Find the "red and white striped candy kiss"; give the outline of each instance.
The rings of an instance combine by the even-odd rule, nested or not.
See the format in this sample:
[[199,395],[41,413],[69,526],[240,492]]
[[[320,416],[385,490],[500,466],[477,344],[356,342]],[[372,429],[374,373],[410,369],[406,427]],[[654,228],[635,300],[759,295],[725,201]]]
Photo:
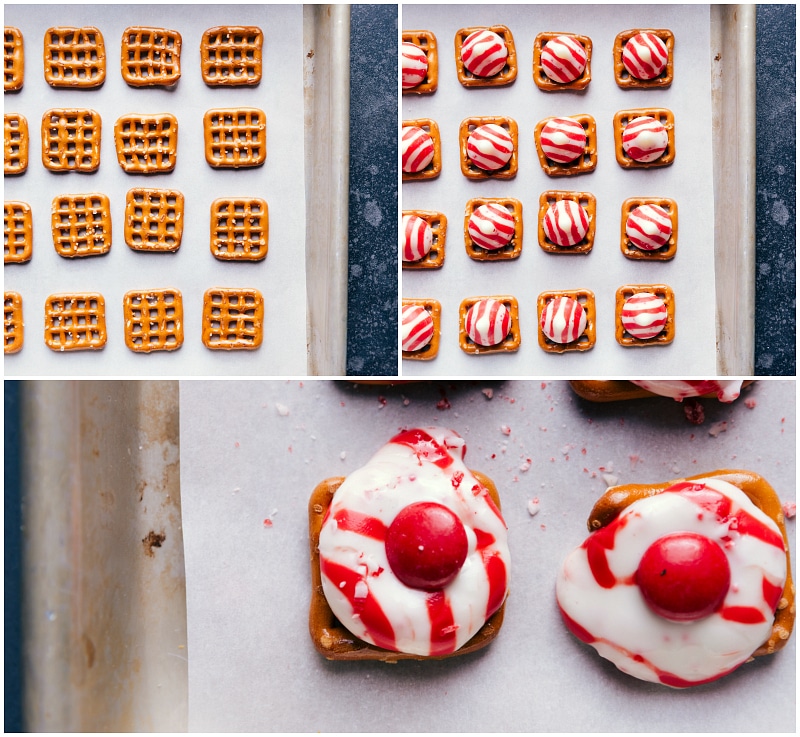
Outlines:
[[510,330],[510,313],[503,303],[493,298],[485,298],[475,303],[467,312],[465,319],[465,328],[468,336],[475,344],[486,347],[499,344],[506,338]]
[[407,262],[414,262],[423,258],[431,251],[433,236],[432,229],[426,220],[416,215],[403,215],[403,230],[401,238],[402,261]]
[[549,301],[542,313],[541,322],[541,328],[546,337],[557,343],[564,344],[577,340],[583,333],[586,328],[587,322],[586,314],[581,304],[576,300],[570,297],[562,296]]
[[668,135],[664,126],[651,116],[641,116],[629,121],[622,134],[622,143],[624,151],[634,160],[641,163],[647,163],[657,160],[665,151],[668,144]]
[[633,337],[641,339],[647,339],[655,337],[663,331],[667,320],[667,309],[663,299],[649,292],[642,292],[633,295],[624,302],[621,313],[622,324],[626,331]]
[[508,245],[514,235],[515,227],[514,219],[511,213],[503,206],[495,203],[480,205],[471,215],[468,224],[468,233],[474,244],[482,248],[490,250],[496,250]]
[[482,77],[492,77],[499,73],[505,65],[508,54],[508,50],[504,41],[499,35],[491,31],[484,29],[473,32],[465,39],[461,47],[461,59],[466,69],[472,74]]
[[402,305],[402,350],[411,352],[420,350],[430,343],[434,332],[434,325],[431,315],[427,309],[420,305]]
[[427,56],[423,50],[415,44],[408,42],[403,42],[401,51],[402,67],[402,87],[404,90],[413,88],[417,86],[425,80],[428,69],[428,61]]
[[586,235],[589,225],[588,215],[584,207],[572,200],[564,199],[553,203],[548,209],[543,220],[543,227],[548,240],[558,246],[573,246],[582,241]]
[[568,163],[577,159],[584,153],[587,138],[586,133],[582,125],[573,119],[556,117],[550,120],[545,124],[540,133],[540,144],[545,155],[549,160],[559,163]]
[[540,62],[545,75],[553,81],[559,83],[569,83],[580,77],[584,72],[587,62],[587,55],[584,46],[576,39],[568,35],[560,35],[548,41],[542,49]]
[[484,170],[490,171],[499,170],[508,163],[513,153],[513,141],[508,131],[499,125],[495,124],[486,124],[477,127],[471,132],[468,138],[466,147],[468,156],[475,165]]
[[666,245],[672,234],[672,223],[669,215],[660,205],[646,204],[637,207],[630,213],[626,222],[626,234],[633,245],[642,250],[656,250]]
[[654,79],[663,73],[668,61],[668,53],[667,48],[663,41],[654,34],[645,32],[637,34],[630,39],[624,46],[622,56],[623,65],[630,74],[637,79],[646,80]]
[[434,147],[433,140],[429,133],[417,126],[408,126],[402,128],[402,167],[404,172],[411,173],[417,173],[423,171],[432,161],[434,154]]

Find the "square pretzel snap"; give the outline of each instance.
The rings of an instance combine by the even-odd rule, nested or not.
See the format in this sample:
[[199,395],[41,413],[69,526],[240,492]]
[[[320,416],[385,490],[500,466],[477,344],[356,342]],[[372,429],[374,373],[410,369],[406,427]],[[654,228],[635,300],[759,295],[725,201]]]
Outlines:
[[253,26],[230,26],[213,27],[205,31],[201,40],[201,71],[204,82],[209,86],[254,86],[260,83],[262,76],[262,59],[263,33],[260,28]]
[[[670,86],[673,80],[674,65],[673,61],[674,35],[669,29],[632,29],[618,33],[613,44],[615,82],[623,89],[665,88]],[[653,76],[655,70],[652,65],[652,58],[663,52],[666,48],[666,58],[663,70]],[[652,35],[661,41],[665,47],[658,50],[659,54],[655,54],[653,44],[648,42],[647,35]],[[626,54],[626,46],[637,36],[632,46]],[[644,35],[644,40],[640,35]]]
[[[410,87],[405,87],[405,80],[402,90],[403,94],[432,94],[438,87],[438,47],[436,37],[432,32],[426,30],[402,31],[402,43],[414,44],[425,55],[425,68],[413,75],[410,70],[408,74],[413,77],[413,82],[421,77],[417,83]],[[408,63],[416,72],[422,59],[410,59]],[[406,75],[406,63],[404,54],[403,62],[404,78]]]
[[52,27],[47,30],[44,37],[44,50],[43,55],[45,80],[51,87],[64,88],[89,89],[99,87],[104,83],[106,75],[106,55],[103,35],[97,28],[89,26],[80,28],[72,27]]
[[133,352],[172,351],[181,347],[184,339],[182,294],[176,289],[169,288],[157,290],[130,291],[125,294],[123,300],[125,345]]
[[521,255],[523,230],[522,203],[515,198],[473,198],[467,202],[464,219],[464,236],[467,255],[473,260],[482,261],[514,260]]
[[518,127],[515,119],[499,116],[468,117],[462,121],[459,128],[460,160],[462,174],[469,179],[510,179],[516,176],[518,168]]
[[620,244],[622,254],[627,258],[634,260],[643,260],[664,261],[672,259],[676,255],[678,240],[678,206],[675,200],[669,198],[636,197],[627,199],[622,203]]
[[41,126],[42,140],[42,161],[45,168],[53,172],[74,171],[85,173],[94,172],[100,166],[101,137],[102,125],[101,116],[93,109],[51,109],[44,113]]
[[218,260],[241,261],[259,261],[264,259],[268,253],[269,219],[267,202],[259,198],[222,198],[214,201],[211,206],[210,229],[210,251]]
[[4,113],[4,175],[10,175],[23,174],[28,167],[29,143],[29,134],[27,120],[23,115],[16,113]]
[[[464,299],[461,303],[459,309],[459,345],[464,352],[474,355],[483,355],[497,353],[508,353],[518,351],[521,343],[518,302],[515,297],[503,295],[488,297],[472,297]],[[479,344],[470,333],[468,322],[471,309],[480,303],[484,303],[491,315],[486,319],[486,327],[490,330],[494,331],[498,329],[498,321],[501,319],[498,312],[492,313],[492,302],[500,303],[505,309],[509,318],[508,332],[499,342],[489,345]]]
[[179,81],[181,75],[180,62],[182,40],[180,32],[163,28],[135,26],[126,28],[123,33],[121,47],[121,70],[124,81],[130,86],[136,87],[153,86],[162,86],[171,87]]
[[[675,122],[673,113],[669,109],[659,108],[644,108],[618,111],[614,116],[613,123],[616,159],[619,165],[625,169],[638,168],[646,169],[667,166],[673,162],[675,157]],[[636,119],[642,119],[634,126],[638,132],[631,130],[626,137],[626,128]],[[664,148],[657,139],[662,136],[667,134]],[[629,151],[635,151],[638,159],[633,157]],[[657,158],[651,158],[657,153]]]
[[543,251],[555,254],[587,254],[592,250],[595,238],[596,224],[596,199],[593,193],[551,190],[540,194],[538,220],[538,242]]
[[[533,49],[533,79],[538,88],[545,92],[572,91],[584,90],[591,81],[592,42],[589,37],[572,33],[542,32],[535,37]],[[580,62],[584,65],[582,71],[578,72]],[[547,47],[550,42],[554,42],[552,46]],[[542,55],[546,46],[548,50]]]
[[26,263],[31,259],[32,255],[33,236],[32,231],[32,212],[29,203],[17,201],[4,201],[4,263]]
[[105,304],[103,296],[98,293],[63,293],[50,295],[45,302],[45,327],[44,334],[45,344],[52,350],[57,352],[101,349],[105,346],[107,338],[105,319]]
[[[589,290],[564,290],[543,292],[537,297],[538,335],[539,346],[545,351],[559,354],[570,351],[585,351],[594,347],[596,340],[596,317],[595,294]],[[584,329],[580,331],[580,313],[576,308],[576,302],[586,320]],[[546,329],[550,335],[544,334]],[[557,336],[560,340],[553,340]]]
[[[429,299],[404,299],[402,301],[401,328],[402,336],[402,358],[409,360],[430,360],[436,357],[439,349],[441,329],[441,304],[437,300]],[[417,347],[418,341],[415,334],[417,331],[425,333],[427,318],[429,318],[432,331],[429,341],[424,345]],[[428,314],[421,313],[420,309]],[[406,349],[407,344],[410,349]]]
[[[537,123],[534,135],[538,158],[543,171],[551,177],[577,175],[593,171],[597,165],[597,145],[596,120],[590,115],[578,115],[546,118]],[[581,127],[585,138],[582,146],[579,139]]]
[[[408,210],[402,212],[403,222],[403,240],[401,244],[402,256],[402,268],[408,270],[431,269],[441,268],[444,262],[446,253],[447,218],[444,214],[436,211],[418,210]],[[420,226],[424,231],[429,229],[431,238],[431,247],[427,254],[416,259],[420,252],[414,241],[421,236],[425,238],[426,233],[419,233]],[[416,222],[415,217],[425,222],[423,226]]]
[[24,81],[24,44],[22,32],[17,28],[9,26],[4,26],[4,92],[16,92],[22,88]]
[[261,292],[255,289],[211,288],[204,293],[202,336],[203,344],[213,350],[230,350],[241,349],[250,350],[258,348],[263,340],[264,301]]
[[[465,87],[479,87],[504,86],[513,83],[517,75],[517,60],[513,35],[506,25],[495,25],[487,27],[471,27],[458,30],[455,36],[455,61],[458,80]],[[489,44],[491,54],[487,57],[485,52],[481,54],[479,61],[470,48],[474,42],[481,44]],[[507,54],[503,56],[504,49]]]
[[401,135],[402,173],[402,181],[427,180],[437,178],[441,172],[442,165],[441,156],[441,138],[438,125],[434,120],[425,118],[403,121]]
[[267,157],[266,128],[267,122],[265,113],[258,108],[209,109],[204,115],[204,132],[205,152],[207,163],[214,168],[234,168],[255,167],[263,165]]
[[19,352],[22,349],[24,341],[24,328],[22,298],[19,293],[12,291],[4,291],[4,354],[11,354]]
[[56,196],[52,202],[51,225],[55,250],[61,257],[70,258],[103,255],[110,250],[112,243],[112,230],[109,198],[104,194],[92,193],[86,194]]
[[[616,321],[615,336],[618,343],[625,347],[644,347],[656,345],[667,345],[675,339],[675,299],[673,290],[667,285],[655,284],[653,285],[626,285],[618,288],[615,295],[616,307]],[[650,335],[660,326],[661,330],[655,335]]]
[[168,113],[154,115],[140,114],[131,114],[120,117],[116,122],[114,131],[118,163],[125,172],[135,174],[167,173],[173,170],[176,164],[178,137],[178,121],[174,116]]
[[134,251],[159,252],[175,252],[181,247],[184,217],[184,196],[180,191],[166,189],[134,188],[127,191],[124,228],[125,243]]

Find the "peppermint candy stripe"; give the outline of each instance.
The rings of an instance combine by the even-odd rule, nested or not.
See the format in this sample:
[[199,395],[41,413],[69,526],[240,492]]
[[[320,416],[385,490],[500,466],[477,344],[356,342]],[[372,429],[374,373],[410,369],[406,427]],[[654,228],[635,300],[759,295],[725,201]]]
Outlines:
[[578,339],[586,329],[587,321],[586,314],[581,304],[573,298],[562,296],[550,300],[543,311],[541,321],[541,328],[546,337],[557,343],[564,344],[572,342]]
[[417,173],[423,171],[432,161],[434,154],[434,145],[432,137],[420,127],[414,126],[403,127],[402,134],[402,169],[408,173]]
[[622,55],[623,64],[628,72],[635,78],[645,80],[653,79],[661,75],[666,67],[668,59],[667,47],[661,39],[652,33],[641,33],[634,36],[625,44]]
[[578,159],[584,152],[586,144],[586,133],[582,125],[576,121],[569,118],[553,118],[546,123],[540,132],[540,143],[545,156],[552,161],[559,163],[567,163]]
[[624,328],[631,336],[640,339],[648,339],[658,336],[663,330],[667,321],[667,309],[663,299],[651,293],[645,292],[635,294],[626,300],[621,310],[621,320]]
[[420,305],[404,305],[402,309],[402,351],[417,351],[425,347],[431,342],[434,331],[434,324],[430,312]]
[[510,330],[510,313],[503,303],[493,298],[478,300],[468,311],[465,320],[465,326],[468,337],[476,344],[485,347],[499,344],[505,339]]
[[469,135],[466,147],[468,156],[475,165],[484,170],[492,171],[501,169],[511,158],[513,151],[513,141],[508,131],[499,125],[495,124],[486,124],[475,128]]
[[494,203],[479,206],[471,215],[468,224],[468,233],[474,244],[480,247],[490,250],[497,250],[509,244],[515,232],[515,225],[513,215],[504,207]]
[[417,86],[424,81],[427,75],[428,67],[428,61],[427,56],[423,50],[415,44],[408,42],[403,42],[401,51],[402,67],[402,89],[411,89]]
[[626,224],[626,235],[634,246],[643,250],[656,250],[666,245],[672,234],[672,224],[669,214],[661,207],[657,205],[647,204],[636,207],[629,215]]
[[542,49],[540,60],[543,70],[547,77],[558,83],[569,83],[580,77],[584,72],[587,62],[586,50],[580,42],[568,35],[561,35],[547,42]]
[[582,241],[588,232],[589,222],[588,215],[584,207],[572,200],[559,200],[550,206],[543,220],[543,228],[549,241],[559,246],[573,246]]
[[630,121],[623,130],[622,141],[624,151],[634,160],[643,163],[651,162],[659,158],[666,150],[668,143],[668,135],[664,126],[657,120],[649,116],[640,116]]
[[428,222],[419,216],[407,215],[403,217],[403,240],[401,246],[403,262],[413,262],[424,258],[431,250],[433,238],[432,230]]
[[485,29],[473,32],[464,41],[461,47],[461,59],[466,69],[472,74],[482,77],[492,77],[499,73],[505,65],[508,54],[508,50],[504,41],[498,34]]

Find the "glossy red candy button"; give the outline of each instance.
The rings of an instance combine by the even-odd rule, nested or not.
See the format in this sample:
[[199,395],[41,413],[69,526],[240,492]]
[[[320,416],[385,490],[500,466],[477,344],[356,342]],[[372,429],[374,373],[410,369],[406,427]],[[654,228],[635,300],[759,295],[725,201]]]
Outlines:
[[636,573],[636,581],[649,607],[658,615],[674,621],[692,621],[707,617],[719,608],[724,600],[730,585],[730,569],[726,554],[716,542],[697,533],[680,532],[664,536],[656,541],[645,551]]
[[456,515],[445,506],[432,502],[418,502],[410,505],[401,510],[388,529],[386,540],[386,552],[391,569],[400,581],[409,587],[429,591],[441,589],[453,580],[463,565],[468,551],[467,536],[463,525]]

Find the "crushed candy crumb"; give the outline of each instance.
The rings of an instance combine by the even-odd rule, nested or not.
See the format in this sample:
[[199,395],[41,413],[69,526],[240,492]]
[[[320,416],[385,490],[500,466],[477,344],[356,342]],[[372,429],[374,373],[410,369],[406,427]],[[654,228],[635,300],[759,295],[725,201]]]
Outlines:
[[482,394],[486,397],[487,401],[492,399],[494,394],[493,389],[489,388],[486,388],[482,390]]
[[540,502],[537,496],[534,498],[529,500],[527,504],[527,510],[530,516],[535,516],[540,510]]
[[796,502],[784,502],[782,505],[782,510],[784,515],[786,519],[791,519],[795,518],[796,514]]
[[708,434],[713,437],[717,437],[721,432],[727,431],[727,421],[720,421],[713,424],[709,427]]
[[289,415],[290,411],[288,407],[280,403],[276,403],[275,407],[279,415],[284,417]]
[[501,425],[500,430],[503,434],[507,436],[511,434],[511,428],[507,425]]

